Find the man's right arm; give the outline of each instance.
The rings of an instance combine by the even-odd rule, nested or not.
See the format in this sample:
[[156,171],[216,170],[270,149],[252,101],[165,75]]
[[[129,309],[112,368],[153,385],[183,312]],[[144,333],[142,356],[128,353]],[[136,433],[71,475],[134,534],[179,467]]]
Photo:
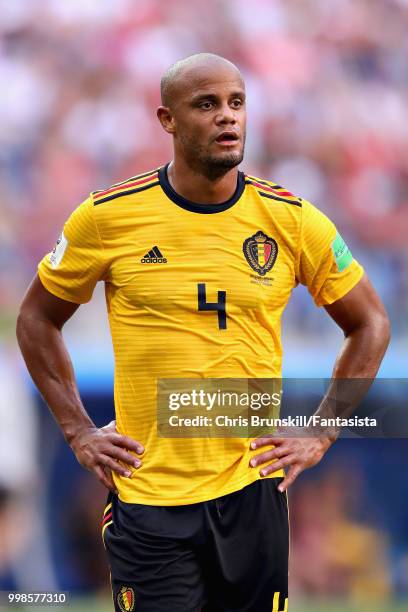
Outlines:
[[49,407],[61,429],[64,436],[82,466],[93,472],[104,485],[112,491],[116,490],[111,474],[111,470],[124,477],[130,477],[130,470],[122,464],[138,468],[142,462],[128,451],[142,454],[144,450],[142,444],[126,436],[120,435],[116,430],[114,422],[105,427],[97,428],[85,410],[78,390],[72,365],[62,334],[63,325],[78,310],[79,304],[58,298],[44,288],[37,275],[28,289],[20,308],[17,324],[17,336],[20,348],[29,371],[33,380]]

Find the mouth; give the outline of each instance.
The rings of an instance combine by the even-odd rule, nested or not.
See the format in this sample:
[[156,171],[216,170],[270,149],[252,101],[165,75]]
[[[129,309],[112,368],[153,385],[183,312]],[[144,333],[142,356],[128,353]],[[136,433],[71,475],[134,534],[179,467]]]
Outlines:
[[215,140],[215,142],[223,146],[232,146],[236,145],[239,141],[239,137],[237,133],[233,131],[225,131],[220,134],[219,134]]

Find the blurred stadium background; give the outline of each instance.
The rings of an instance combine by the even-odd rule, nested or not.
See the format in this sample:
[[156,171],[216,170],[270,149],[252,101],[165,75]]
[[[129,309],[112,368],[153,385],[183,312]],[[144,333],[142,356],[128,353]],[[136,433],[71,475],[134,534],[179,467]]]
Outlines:
[[[237,63],[245,76],[248,92],[249,130],[244,170],[274,180],[318,205],[336,222],[356,257],[363,263],[386,305],[392,321],[393,341],[380,373],[383,378],[405,377],[407,368],[408,304],[408,0],[208,0],[204,3],[150,0],[0,0],[0,403],[0,590],[65,590],[72,594],[72,610],[109,610],[109,580],[99,528],[105,493],[89,475],[80,469],[47,412],[30,385],[16,347],[14,329],[17,307],[43,253],[51,249],[69,212],[91,192],[168,161],[171,143],[155,119],[161,73],[174,61],[197,51],[217,52]],[[379,612],[408,609],[407,441],[403,439],[353,440],[339,441],[319,467],[303,475],[291,490],[291,609],[296,612],[349,610]],[[101,287],[90,305],[82,308],[65,330],[86,406],[99,425],[112,418],[112,355]],[[299,377],[328,376],[342,336],[302,289],[297,289],[284,320],[285,375]]]

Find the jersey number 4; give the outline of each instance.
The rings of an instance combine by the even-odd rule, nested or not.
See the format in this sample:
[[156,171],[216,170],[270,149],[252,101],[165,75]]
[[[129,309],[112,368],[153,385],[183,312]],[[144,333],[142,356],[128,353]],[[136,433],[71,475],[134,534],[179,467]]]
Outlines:
[[227,329],[226,304],[226,291],[218,291],[218,302],[206,302],[206,287],[205,283],[200,283],[197,285],[198,291],[198,311],[217,311],[218,317],[218,325],[219,329]]

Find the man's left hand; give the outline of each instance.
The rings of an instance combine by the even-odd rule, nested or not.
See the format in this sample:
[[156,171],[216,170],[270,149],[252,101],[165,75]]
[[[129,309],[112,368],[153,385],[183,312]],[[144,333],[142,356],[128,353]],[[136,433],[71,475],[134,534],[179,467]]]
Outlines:
[[285,491],[295,480],[302,471],[317,464],[334,441],[334,439],[327,437],[281,437],[278,432],[276,435],[267,436],[263,436],[252,441],[250,447],[252,450],[270,446],[276,447],[251,458],[250,463],[250,467],[257,467],[263,465],[260,471],[261,476],[266,476],[283,468],[290,466],[288,471],[284,479],[278,487],[281,492]]

